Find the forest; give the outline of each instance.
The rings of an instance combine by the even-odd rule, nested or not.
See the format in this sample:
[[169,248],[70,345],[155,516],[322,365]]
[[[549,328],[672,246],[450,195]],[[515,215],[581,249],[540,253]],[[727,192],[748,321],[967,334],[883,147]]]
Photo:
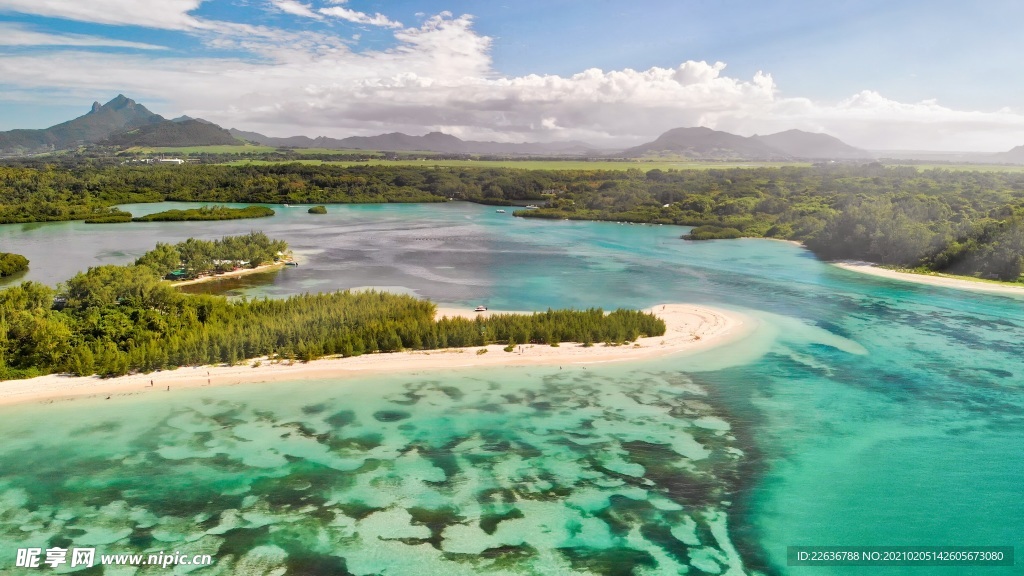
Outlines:
[[528,199],[543,208],[514,213],[521,217],[640,222],[700,227],[691,238],[769,237],[801,241],[822,258],[854,258],[883,264],[1015,281],[1024,267],[1024,173],[969,171],[891,167],[871,163],[797,167],[688,170],[540,170],[415,166],[353,166],[286,164],[233,166],[213,165],[153,166],[0,166],[0,223],[81,219],[109,213],[114,204],[165,200],[304,204],[469,201],[503,205]]
[[[606,315],[601,309],[548,311],[531,315],[497,315],[486,318],[435,318],[436,305],[410,296],[369,291],[298,295],[283,299],[230,300],[221,296],[183,294],[160,278],[170,253],[196,242],[193,238],[174,246],[163,245],[159,255],[144,255],[137,264],[124,266],[104,265],[79,273],[56,290],[31,280],[0,291],[0,379],[24,378],[53,373],[113,376],[189,365],[232,364],[259,357],[307,361],[330,355],[352,356],[366,353],[523,343],[556,345],[562,342],[624,344],[642,336],[661,336],[667,330],[663,321],[648,313],[621,309]],[[221,250],[232,244],[242,246],[242,240],[228,238],[221,241]]]

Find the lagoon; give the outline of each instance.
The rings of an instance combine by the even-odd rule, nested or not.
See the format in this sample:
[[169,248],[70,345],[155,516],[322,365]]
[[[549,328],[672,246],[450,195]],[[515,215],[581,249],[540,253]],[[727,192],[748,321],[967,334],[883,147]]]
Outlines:
[[[807,570],[785,566],[789,545],[1011,545],[1021,551],[1024,499],[1019,483],[1024,424],[1024,300],[872,278],[835,268],[790,243],[754,240],[682,242],[680,227],[518,219],[475,204],[329,206],[327,216],[308,215],[305,207],[274,207],[278,215],[257,221],[92,225],[65,223],[0,226],[0,247],[33,261],[27,277],[53,284],[92,264],[127,263],[157,243],[259,231],[289,241],[301,266],[205,288],[250,297],[375,286],[408,292],[445,304],[519,310],[567,307],[646,307],[662,302],[694,302],[739,310],[761,320],[761,329],[744,341],[696,355],[628,365],[418,373],[348,382],[280,383],[172,393],[160,402],[130,398],[0,408],[0,567],[7,567],[18,545],[83,543],[113,550],[210,549],[227,572],[285,567],[289,574],[390,573],[530,573],[663,574],[688,566],[692,573],[753,572],[795,575]],[[921,574],[922,567],[842,568],[816,568],[815,574]],[[138,215],[182,206],[164,203],[121,207]],[[928,568],[928,574],[963,574],[964,568]],[[986,568],[985,574],[1013,574],[1014,567]]]

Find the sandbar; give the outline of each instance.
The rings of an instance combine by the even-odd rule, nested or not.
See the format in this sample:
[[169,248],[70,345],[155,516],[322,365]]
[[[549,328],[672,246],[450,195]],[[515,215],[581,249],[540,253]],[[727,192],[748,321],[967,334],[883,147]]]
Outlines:
[[[50,375],[29,379],[0,382],[0,406],[31,402],[48,403],[79,398],[115,398],[143,394],[166,394],[189,388],[355,377],[380,374],[473,367],[489,367],[557,365],[569,368],[605,363],[650,359],[671,354],[704,350],[738,340],[753,331],[758,321],[737,312],[693,304],[663,304],[648,309],[666,322],[666,332],[663,336],[638,339],[635,343],[618,346],[599,344],[587,347],[577,343],[561,343],[559,347],[537,344],[526,344],[516,347],[515,352],[505,352],[502,345],[448,349],[366,354],[347,358],[337,357],[321,359],[305,363],[271,362],[266,359],[252,360],[233,366],[226,365],[191,367],[111,378]],[[495,311],[476,313],[468,309],[438,308],[437,317],[488,315],[503,312]]]
[[835,266],[847,270],[885,278],[939,287],[1002,294],[1024,296],[1024,285],[1018,286],[989,282],[962,277],[937,274],[922,274],[899,271],[881,267],[875,264],[861,261],[840,261],[830,263]]

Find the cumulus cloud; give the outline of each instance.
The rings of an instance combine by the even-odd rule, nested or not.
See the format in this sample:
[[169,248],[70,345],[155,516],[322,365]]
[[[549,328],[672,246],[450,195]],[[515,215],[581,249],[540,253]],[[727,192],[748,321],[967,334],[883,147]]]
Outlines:
[[[79,93],[85,103],[119,90],[148,103],[158,100],[157,112],[201,116],[225,125],[282,136],[298,134],[340,137],[396,131],[419,134],[438,129],[465,138],[505,141],[584,140],[596,145],[625,146],[651,139],[667,129],[683,126],[705,126],[751,136],[795,128],[830,133],[856,146],[877,149],[1003,150],[1024,142],[1024,115],[1013,110],[979,111],[954,110],[935,101],[898,102],[874,91],[864,91],[839,101],[825,102],[785,94],[769,73],[760,72],[744,78],[729,75],[723,62],[685,61],[677,66],[614,70],[588,69],[572,75],[503,75],[494,69],[490,55],[492,40],[474,31],[472,17],[444,13],[424,19],[420,25],[393,30],[394,46],[377,50],[354,50],[339,36],[225,24],[207,40],[213,45],[246,51],[255,58],[162,57],[157,65],[144,53],[126,55],[64,50],[45,53],[12,53],[0,58],[0,75],[11,90],[60,91],[65,102],[69,91]],[[278,4],[295,4],[313,10],[295,0],[274,0]]]
[[110,39],[92,36],[73,34],[52,34],[35,31],[21,25],[0,23],[0,46],[62,46],[127,48],[147,50],[162,50],[166,47],[143,43]]

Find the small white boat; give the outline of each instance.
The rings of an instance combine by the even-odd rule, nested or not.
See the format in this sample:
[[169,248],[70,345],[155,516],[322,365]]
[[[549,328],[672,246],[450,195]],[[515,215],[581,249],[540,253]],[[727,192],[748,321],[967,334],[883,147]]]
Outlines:
[[503,214],[507,212],[503,209],[500,209],[496,210],[496,212],[497,213]]
[[480,312],[487,311],[487,307],[482,305],[478,306],[473,310],[476,312]]
[[539,207],[535,205],[528,205],[524,207],[527,209],[539,209]]

